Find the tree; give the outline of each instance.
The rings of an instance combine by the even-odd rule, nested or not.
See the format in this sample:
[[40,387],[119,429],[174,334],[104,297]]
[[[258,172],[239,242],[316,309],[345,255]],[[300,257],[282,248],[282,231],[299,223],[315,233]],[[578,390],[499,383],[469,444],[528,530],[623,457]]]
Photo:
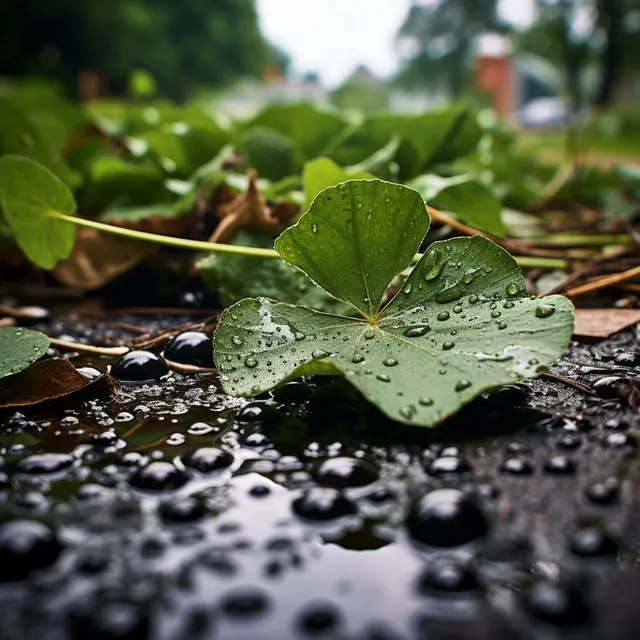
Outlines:
[[452,97],[456,98],[462,95],[469,85],[469,66],[473,52],[474,42],[477,36],[488,31],[503,31],[505,26],[498,17],[497,0],[438,0],[434,3],[423,5],[413,4],[397,36],[398,42],[403,48],[411,50],[411,54],[398,74],[397,82],[402,85],[412,87],[420,86],[432,88],[444,85]]
[[106,2],[88,2],[84,0],[4,0],[0,5],[0,75],[15,76],[30,74],[46,75],[73,87],[79,72],[85,69],[95,69],[108,77],[110,89],[117,92],[125,90],[130,70],[137,68],[145,69],[157,80],[161,92],[180,98],[195,86],[224,84],[241,75],[260,74],[265,64],[283,58],[265,40],[260,32],[253,0],[110,0]]
[[[567,90],[574,108],[578,108],[589,102],[602,106],[612,102],[616,89],[626,73],[636,72],[639,55],[636,42],[640,31],[640,0],[538,0],[538,21],[520,37],[520,49],[547,59],[563,71]],[[590,69],[594,71],[597,78],[594,89],[585,95],[585,72]]]

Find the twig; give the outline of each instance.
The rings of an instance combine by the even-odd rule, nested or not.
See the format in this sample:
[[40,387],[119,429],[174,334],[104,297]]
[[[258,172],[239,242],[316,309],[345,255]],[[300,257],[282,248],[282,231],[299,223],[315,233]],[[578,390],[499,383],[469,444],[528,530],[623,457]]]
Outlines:
[[130,350],[128,347],[98,347],[91,345],[66,341],[54,338],[50,338],[51,344],[57,347],[74,351],[80,351],[102,355],[122,355],[126,353]]
[[207,367],[201,367],[193,365],[178,363],[168,360],[166,360],[167,364],[169,368],[179,373],[215,373],[218,369]]
[[602,278],[596,280],[587,284],[570,289],[564,294],[568,297],[574,297],[595,291],[622,282],[626,281],[640,275],[640,265],[626,271]]
[[548,379],[555,380],[589,394],[592,395],[595,393],[592,388],[585,384],[553,373],[548,372],[541,374],[541,376]]

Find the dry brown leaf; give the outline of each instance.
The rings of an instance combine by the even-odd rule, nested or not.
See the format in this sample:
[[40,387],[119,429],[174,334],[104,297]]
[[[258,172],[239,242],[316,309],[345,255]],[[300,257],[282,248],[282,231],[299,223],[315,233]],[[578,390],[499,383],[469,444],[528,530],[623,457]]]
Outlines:
[[36,362],[22,372],[6,378],[0,382],[0,409],[18,407],[38,405],[65,397],[74,394],[74,401],[79,400],[79,396],[87,398],[109,393],[118,387],[118,383],[112,378],[105,374],[91,381],[78,372],[65,358],[50,358]]
[[157,251],[157,247],[148,243],[104,234],[92,229],[83,228],[78,230],[75,247],[71,255],[67,258],[59,262],[52,272],[54,276],[58,281],[66,286],[85,289],[95,289],[101,287],[136,265],[148,256]]
[[640,322],[640,309],[627,309],[608,308],[604,309],[575,309],[575,325],[573,335],[581,337],[589,337],[606,338],[630,326]]
[[[223,197],[216,208],[216,214],[221,220],[209,239],[210,242],[223,243],[229,243],[239,229],[256,229],[277,235],[284,229],[283,221],[285,210],[281,208],[276,211],[268,206],[257,185],[257,177],[255,171],[248,171],[248,180],[247,192],[237,195],[232,201],[225,201]],[[286,213],[295,214],[287,209]]]

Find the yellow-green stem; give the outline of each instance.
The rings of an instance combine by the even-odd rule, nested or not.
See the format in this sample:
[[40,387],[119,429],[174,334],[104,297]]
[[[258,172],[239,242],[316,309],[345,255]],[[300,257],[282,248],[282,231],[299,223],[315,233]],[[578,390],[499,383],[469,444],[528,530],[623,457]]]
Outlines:
[[[272,249],[248,247],[192,240],[157,234],[120,227],[78,217],[66,215],[56,211],[50,211],[47,216],[67,223],[133,239],[169,246],[197,251],[252,256],[266,258],[280,258],[279,254]],[[568,268],[568,261],[560,259],[530,256],[514,256],[519,265],[527,268],[560,269]],[[422,254],[417,253],[412,260],[412,264],[416,263],[422,258]]]

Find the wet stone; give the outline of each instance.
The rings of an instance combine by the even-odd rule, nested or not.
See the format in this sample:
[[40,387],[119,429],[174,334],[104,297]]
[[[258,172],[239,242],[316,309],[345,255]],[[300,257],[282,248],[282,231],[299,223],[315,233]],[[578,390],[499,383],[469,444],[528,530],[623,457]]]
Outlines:
[[578,587],[561,583],[541,581],[532,585],[523,593],[523,604],[526,610],[534,617],[545,622],[564,627],[576,626],[586,623],[589,618],[589,611],[581,591]]
[[292,508],[297,515],[308,520],[322,521],[326,521],[353,514],[357,511],[353,502],[343,496],[341,492],[332,487],[313,487],[303,492],[301,496],[293,501]]
[[131,351],[117,358],[113,363],[110,372],[111,376],[124,383],[150,383],[158,381],[169,372],[167,364],[163,358],[151,352],[145,351]]
[[54,453],[45,453],[43,454],[33,454],[21,460],[18,465],[18,471],[23,473],[34,474],[55,474],[68,468],[74,463],[74,457],[68,454]]
[[520,457],[512,457],[505,460],[501,467],[501,471],[514,475],[527,476],[534,474],[534,466],[527,460]]
[[600,482],[595,482],[589,485],[585,492],[588,499],[594,504],[609,505],[616,503],[619,497],[619,484],[615,479],[611,478]]
[[182,497],[177,500],[166,501],[161,504],[159,508],[159,513],[162,519],[168,522],[177,523],[190,523],[198,521],[205,515],[205,511],[199,502],[194,497]]
[[137,471],[131,480],[132,485],[140,489],[152,491],[163,491],[172,490],[180,487],[186,483],[188,479],[186,474],[170,463],[161,461],[155,461]]
[[342,618],[342,614],[336,606],[327,602],[318,602],[306,606],[298,616],[297,627],[302,634],[310,636],[316,636],[330,633],[338,627]]
[[616,541],[604,530],[596,526],[591,526],[580,529],[573,534],[570,540],[569,549],[575,555],[583,557],[591,557],[614,556],[617,552],[619,547]]
[[620,352],[615,356],[613,360],[616,365],[628,367],[640,367],[640,353],[636,352]]
[[471,471],[471,466],[467,461],[461,458],[453,456],[444,456],[435,459],[427,468],[427,472],[431,475],[459,474]]
[[467,563],[459,559],[453,558],[439,558],[428,564],[420,580],[419,585],[419,590],[427,595],[433,591],[451,592],[455,592],[459,593],[472,591],[478,588],[478,583],[475,575]]
[[144,607],[133,602],[121,601],[101,602],[100,607],[87,607],[87,611],[77,616],[73,629],[73,640],[84,640],[89,637],[98,640],[144,640],[150,636],[150,623],[148,615]]
[[168,361],[201,367],[210,368],[214,366],[213,357],[213,349],[212,340],[210,336],[204,333],[195,331],[188,331],[175,336],[169,340],[164,352],[164,356]]
[[567,475],[575,473],[576,465],[573,460],[565,456],[558,455],[552,457],[545,462],[544,467],[545,472],[552,474],[562,475],[561,474]]
[[267,594],[258,588],[250,587],[240,588],[222,597],[220,605],[221,611],[228,616],[235,618],[241,618],[254,617],[264,613],[270,608],[270,602]]
[[629,434],[620,432],[613,432],[606,435],[603,441],[604,446],[611,449],[632,449],[636,447],[636,441],[634,437]]
[[451,489],[438,489],[427,494],[415,502],[411,508],[406,521],[407,527],[412,537],[419,542],[432,546],[445,547],[451,547],[466,544],[485,536],[489,530],[489,523],[487,517],[474,500],[460,491]]
[[185,459],[185,465],[202,473],[208,473],[227,468],[232,465],[234,458],[230,452],[216,447],[203,447],[195,451]]
[[363,459],[346,457],[335,457],[324,461],[319,467],[316,472],[316,478],[319,483],[340,488],[345,487],[355,487],[364,486],[370,484],[378,479],[379,475],[378,469],[371,463]]
[[51,566],[56,561],[62,550],[62,545],[53,530],[45,524],[35,520],[15,520],[0,525],[0,581],[14,581],[23,579],[33,571]]

